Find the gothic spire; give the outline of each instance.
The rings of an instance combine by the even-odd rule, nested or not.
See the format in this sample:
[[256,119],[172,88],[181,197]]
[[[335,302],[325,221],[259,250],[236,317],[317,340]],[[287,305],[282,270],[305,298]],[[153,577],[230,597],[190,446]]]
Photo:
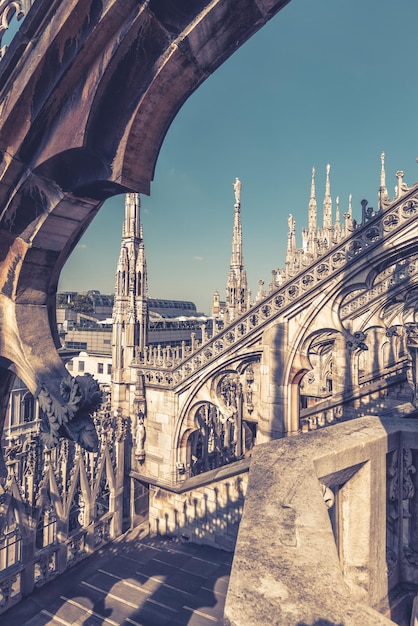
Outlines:
[[332,203],[330,191],[330,164],[327,164],[326,169],[326,179],[325,194],[323,206],[323,226],[324,230],[332,230]]
[[337,243],[340,240],[341,236],[341,224],[340,211],[339,198],[337,195],[336,200],[336,216],[334,228],[335,239]]
[[352,219],[352,194],[349,194],[349,200],[348,211],[350,219]]
[[287,243],[286,262],[291,264],[294,259],[296,252],[296,247],[295,224],[295,220],[291,213],[288,217],[288,234]]
[[380,186],[379,191],[379,209],[382,209],[384,201],[388,199],[388,194],[386,184],[385,161],[385,154],[383,151],[380,156],[381,160]]
[[140,221],[140,195],[135,193],[127,193],[125,199],[125,218],[123,222],[121,248],[117,269],[117,276],[114,302],[112,351],[114,381],[121,381],[123,377],[123,371],[133,359],[136,353],[141,353],[145,348],[147,340],[148,318],[147,293],[147,274],[142,225]]
[[308,214],[308,228],[309,234],[315,236],[317,228],[317,207],[315,187],[315,169],[313,166],[312,168],[311,191],[309,203]]
[[226,291],[226,311],[227,321],[231,321],[247,309],[248,297],[247,280],[244,265],[241,217],[240,213],[241,203],[241,182],[237,177],[233,184],[235,197],[234,210],[234,220],[232,242],[232,251]]

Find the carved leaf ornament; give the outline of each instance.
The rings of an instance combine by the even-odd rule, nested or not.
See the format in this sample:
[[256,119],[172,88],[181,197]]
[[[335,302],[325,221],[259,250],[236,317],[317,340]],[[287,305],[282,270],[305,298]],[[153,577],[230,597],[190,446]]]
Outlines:
[[96,380],[89,373],[75,378],[69,376],[60,381],[59,396],[50,393],[46,386],[42,385],[37,396],[41,412],[41,431],[42,439],[47,448],[51,448],[56,446],[61,436],[76,442],[85,449],[91,452],[98,451],[98,438],[91,415],[95,411],[99,408],[102,401],[102,393]]

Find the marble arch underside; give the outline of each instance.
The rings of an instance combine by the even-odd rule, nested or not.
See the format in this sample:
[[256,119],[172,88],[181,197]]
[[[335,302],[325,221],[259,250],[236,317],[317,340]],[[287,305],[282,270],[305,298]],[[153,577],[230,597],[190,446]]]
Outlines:
[[48,436],[51,446],[61,435],[77,440],[88,449],[95,448],[95,435],[90,430],[88,413],[98,400],[94,383],[78,383],[69,378],[57,352],[58,342],[55,319],[55,296],[60,270],[106,198],[130,190],[148,194],[160,146],[171,122],[189,95],[227,58],[244,42],[287,4],[289,0],[144,0],[73,0],[66,2],[36,0],[0,64],[0,149],[1,153],[0,294],[1,307],[0,354],[0,428],[3,424],[10,386],[15,374],[20,375],[33,394],[38,394],[50,421]]

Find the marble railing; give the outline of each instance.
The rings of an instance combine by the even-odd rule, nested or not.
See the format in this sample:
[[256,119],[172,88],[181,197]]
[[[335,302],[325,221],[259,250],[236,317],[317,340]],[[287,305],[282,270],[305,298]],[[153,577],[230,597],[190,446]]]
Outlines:
[[154,348],[135,358],[132,364],[143,369],[143,373],[148,384],[166,387],[173,387],[185,380],[202,366],[211,362],[237,345],[255,335],[273,319],[281,314],[299,298],[317,287],[321,283],[344,270],[347,264],[368,254],[386,238],[401,229],[405,223],[418,217],[418,183],[410,189],[403,188],[402,195],[377,212],[368,212],[363,209],[363,220],[344,241],[328,250],[317,260],[271,292],[239,318],[210,338],[201,343],[193,342],[192,346],[181,349],[163,348]]
[[35,0],[0,0],[0,60],[4,55],[8,46],[3,44],[3,37],[13,25],[13,29],[16,30],[16,28],[13,24],[15,17],[17,21],[21,21],[28,13]]

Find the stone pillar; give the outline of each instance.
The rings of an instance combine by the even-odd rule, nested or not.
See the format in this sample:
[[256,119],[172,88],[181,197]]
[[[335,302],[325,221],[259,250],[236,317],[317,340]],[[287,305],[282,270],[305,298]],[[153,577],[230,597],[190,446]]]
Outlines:
[[293,383],[289,385],[289,422],[287,431],[289,435],[293,435],[298,433],[300,428],[300,389],[298,383]]
[[285,384],[284,377],[287,358],[287,324],[282,322],[266,330],[262,337],[263,353],[260,365],[260,380],[259,393],[260,413],[258,442],[261,443],[284,436],[285,432],[285,424],[286,408],[288,400],[289,385]]
[[111,496],[111,500],[110,504],[111,508],[114,512],[113,523],[113,536],[117,537],[121,535],[123,531],[124,503],[125,478],[126,460],[129,456],[129,451],[126,450],[127,438],[127,421],[122,415],[120,411],[115,419],[116,423],[116,439],[115,443],[116,449],[116,475],[115,488]]

